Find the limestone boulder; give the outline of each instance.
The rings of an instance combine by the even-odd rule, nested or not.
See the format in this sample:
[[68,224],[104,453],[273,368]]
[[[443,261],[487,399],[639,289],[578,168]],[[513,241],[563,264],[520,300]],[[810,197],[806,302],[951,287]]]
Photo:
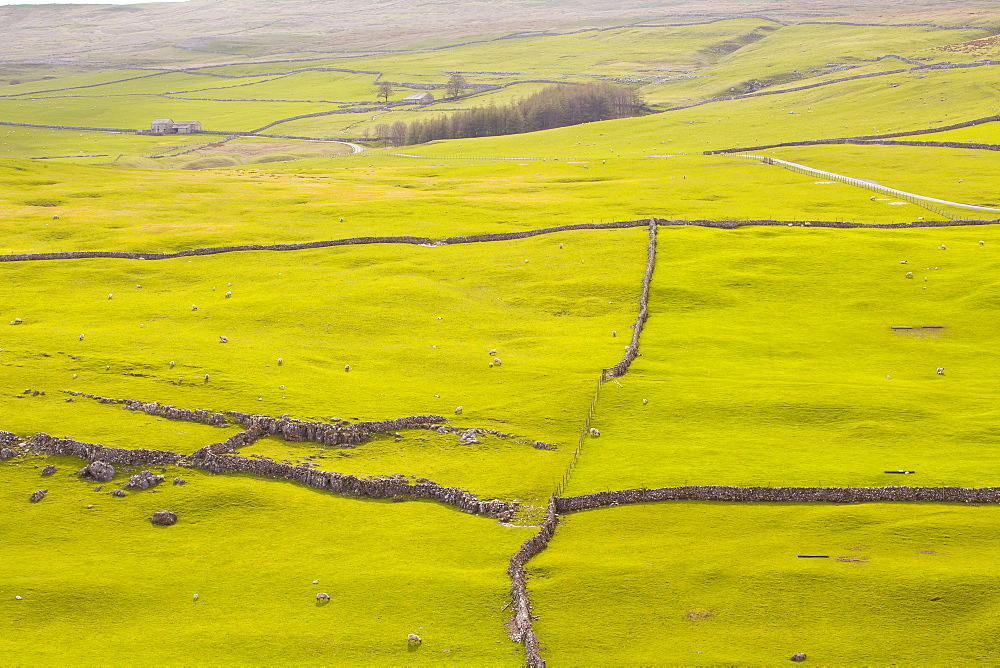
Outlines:
[[108,482],[115,476],[115,468],[110,464],[99,460],[89,464],[78,472],[79,477],[88,478],[97,482]]
[[159,510],[155,512],[151,518],[151,522],[155,525],[160,526],[170,526],[176,523],[178,518],[176,514],[170,511],[164,510]]
[[156,475],[146,469],[138,474],[130,477],[129,482],[125,485],[125,489],[130,490],[144,490],[159,484],[166,478],[162,475]]

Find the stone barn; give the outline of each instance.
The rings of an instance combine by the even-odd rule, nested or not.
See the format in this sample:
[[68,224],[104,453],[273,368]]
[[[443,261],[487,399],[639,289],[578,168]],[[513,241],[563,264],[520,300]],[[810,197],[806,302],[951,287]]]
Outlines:
[[171,119],[157,119],[151,122],[151,134],[155,135],[176,134],[191,134],[201,132],[202,128],[200,121],[182,121],[176,122]]
[[422,92],[418,93],[414,93],[405,97],[402,102],[406,104],[428,104],[433,102],[435,98],[433,94],[428,92]]

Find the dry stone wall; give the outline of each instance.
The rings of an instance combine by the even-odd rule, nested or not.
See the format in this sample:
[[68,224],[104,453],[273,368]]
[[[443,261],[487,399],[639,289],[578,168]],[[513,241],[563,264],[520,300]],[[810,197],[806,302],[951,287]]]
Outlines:
[[127,410],[140,411],[153,416],[163,417],[169,419],[200,423],[215,426],[224,426],[228,424],[223,413],[207,409],[184,409],[165,404],[127,399],[117,399],[104,397],[97,395],[71,391],[63,391],[73,396],[82,396],[106,404],[121,405]]
[[102,461],[110,464],[131,465],[160,465],[177,463],[181,456],[171,452],[147,449],[128,449],[108,448],[100,444],[83,443],[70,439],[59,439],[42,432],[32,437],[27,443],[28,451],[63,456],[76,456],[89,462]]
[[874,502],[940,502],[977,504],[988,503],[1000,503],[1000,488],[910,487],[905,486],[844,488],[832,487],[743,487],[721,486],[684,486],[650,489],[638,489],[604,492],[556,499],[557,512],[563,513],[628,504],[667,501],[777,502],[869,503]]
[[344,495],[383,499],[404,500],[408,498],[435,500],[455,506],[465,512],[493,517],[501,521],[510,521],[518,509],[517,502],[506,502],[497,500],[483,501],[468,491],[452,487],[443,487],[434,483],[411,485],[403,478],[364,479],[340,473],[313,470],[304,466],[291,466],[278,463],[272,460],[260,458],[247,458],[231,455],[214,455],[204,449],[188,458],[187,464],[214,473],[242,473],[277,479],[294,480],[306,485]]
[[526,665],[530,668],[541,668],[545,666],[545,662],[541,656],[538,639],[533,627],[532,607],[527,586],[527,575],[524,568],[528,561],[546,548],[555,533],[558,522],[556,502],[556,497],[552,497],[549,502],[545,518],[538,533],[527,540],[509,562],[508,573],[511,579],[512,618],[508,624],[511,639],[525,645],[526,655]]
[[597,224],[573,224],[520,232],[474,235],[448,238],[436,241],[427,237],[398,236],[390,237],[362,237],[292,244],[260,244],[193,249],[171,253],[104,251],[78,251],[12,254],[0,255],[0,262],[107,258],[111,259],[162,260],[235,252],[258,251],[292,251],[350,245],[384,244],[397,243],[429,246],[513,240],[566,231],[608,229],[618,229],[647,226],[651,220],[658,226],[679,226],[690,225],[723,229],[734,229],[746,226],[807,226],[848,229],[859,228],[884,229],[995,224],[997,221],[968,220],[922,221],[888,224],[868,224],[837,221],[793,221],[768,219],[746,220],[677,220],[654,218],[648,219]]

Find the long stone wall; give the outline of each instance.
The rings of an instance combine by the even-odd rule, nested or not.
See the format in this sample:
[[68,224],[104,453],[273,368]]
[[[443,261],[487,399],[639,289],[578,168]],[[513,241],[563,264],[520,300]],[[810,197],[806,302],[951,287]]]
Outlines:
[[683,486],[651,489],[638,489],[604,492],[556,499],[557,512],[563,513],[628,504],[668,501],[776,502],[870,503],[875,502],[941,502],[977,504],[986,503],[1000,503],[1000,488],[920,487],[895,486],[891,487],[744,487],[722,486]]
[[632,327],[633,331],[631,342],[627,347],[623,359],[613,367],[603,370],[602,380],[608,380],[624,376],[628,371],[632,362],[640,355],[639,348],[639,343],[644,326],[648,318],[648,302],[651,283],[656,264],[657,226],[655,219],[650,219],[649,224],[649,240],[646,271],[642,281],[642,287],[639,302],[639,311],[635,322]]
[[193,249],[169,253],[116,251],[77,251],[9,254],[0,256],[0,262],[11,262],[100,258],[109,259],[162,260],[236,252],[263,251],[291,251],[353,245],[388,244],[393,243],[432,246],[512,240],[566,231],[628,228],[647,226],[651,219],[658,226],[697,226],[724,229],[735,229],[747,226],[806,226],[849,229],[861,228],[880,229],[904,229],[908,228],[995,224],[999,221],[965,220],[948,220],[942,221],[924,220],[905,223],[881,224],[868,224],[839,221],[795,221],[767,219],[749,220],[677,220],[654,218],[650,219],[593,224],[574,224],[517,232],[472,235],[435,240],[428,237],[396,236],[388,237],[358,237],[334,240],[287,244],[254,244]]
[[171,405],[127,399],[117,399],[104,397],[97,395],[73,391],[62,391],[73,396],[82,396],[99,402],[103,404],[122,405],[126,410],[139,411],[155,416],[169,419],[200,423],[215,426],[227,426],[227,422],[224,413],[206,409],[189,409],[177,408]]
[[82,443],[71,439],[59,439],[42,432],[29,439],[26,444],[29,451],[61,456],[75,456],[90,462],[99,460],[112,464],[135,465],[156,465],[175,464],[180,460],[180,456],[172,452],[147,449],[129,449],[109,448],[99,444]]
[[381,499],[404,500],[408,498],[434,500],[454,506],[468,513],[493,517],[501,521],[511,521],[518,508],[518,503],[495,500],[483,501],[468,491],[452,487],[445,487],[435,484],[410,484],[403,478],[362,479],[351,475],[316,470],[303,466],[289,466],[264,458],[248,458],[232,455],[213,455],[205,448],[186,459],[188,465],[215,473],[246,473],[276,479],[294,480],[306,485],[344,495]]
[[530,668],[542,668],[546,665],[540,653],[538,638],[533,627],[532,607],[527,586],[527,575],[524,568],[528,561],[546,548],[555,533],[558,521],[556,503],[556,497],[552,497],[549,502],[544,520],[538,533],[526,541],[510,560],[507,572],[511,579],[511,596],[513,616],[508,625],[511,639],[525,645],[526,655],[526,665]]

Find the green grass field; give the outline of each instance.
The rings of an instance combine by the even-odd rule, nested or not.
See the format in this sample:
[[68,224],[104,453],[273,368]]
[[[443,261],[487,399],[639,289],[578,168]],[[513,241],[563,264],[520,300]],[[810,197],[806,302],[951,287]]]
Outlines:
[[[368,478],[403,475],[523,505],[510,527],[436,502],[391,502],[342,497],[285,481],[167,466],[167,485],[116,499],[106,493],[142,467],[125,467],[100,491],[74,476],[83,460],[19,454],[0,464],[1,656],[20,665],[149,663],[159,665],[520,665],[526,655],[503,628],[512,615],[507,561],[534,532],[545,504],[569,468],[601,371],[620,361],[638,310],[649,236],[638,228],[560,232],[516,240],[458,245],[377,244],[277,252],[242,252],[161,260],[101,259],[0,262],[0,428],[25,439],[40,432],[118,448],[160,449],[188,455],[239,430],[157,418],[61,391],[328,422],[438,414],[454,426],[502,431],[462,445],[455,435],[414,428],[344,449],[264,437],[239,454]],[[207,130],[246,131],[277,122],[264,133],[317,139],[372,137],[376,126],[511,102],[557,83],[612,81],[637,88],[656,114],[532,133],[393,147],[369,140],[360,155],[343,143],[262,137],[164,136],[0,126],[0,254],[82,250],[168,252],[208,247],[399,235],[440,238],[625,220],[810,221],[899,224],[955,218],[893,197],[712,150],[940,127],[997,113],[996,66],[916,70],[891,54],[929,64],[992,57],[995,45],[987,30],[799,23],[783,12],[783,24],[741,6],[744,18],[669,27],[672,16],[622,28],[606,10],[578,30],[512,37],[498,26],[387,40],[394,52],[349,51],[337,30],[317,38],[256,32],[121,46],[118,59],[103,51],[0,68],[0,122],[140,129],[160,117],[201,120]],[[662,226],[640,356],[625,376],[602,385],[592,426],[563,494],[675,485],[997,486],[1000,224],[874,229]],[[935,504],[796,504],[660,503],[564,515],[550,547],[527,564],[542,655],[552,665],[779,665],[798,651],[821,665],[996,663],[994,508]],[[822,145],[758,150],[763,154],[929,197],[996,208],[998,152],[971,148]],[[419,85],[395,88],[391,102],[454,73],[501,89],[420,107],[378,107],[378,80]],[[881,22],[965,25],[983,18],[942,7],[905,17],[885,8]],[[913,139],[996,143],[996,122]],[[161,507],[179,513],[177,526],[156,528],[148,520]],[[288,117],[358,107],[368,110],[285,121]],[[760,87],[773,95],[716,100]],[[898,70],[908,72],[841,82],[837,78]],[[943,329],[893,331],[891,326],[943,325]],[[43,487],[50,495],[36,505],[27,496]]]
[[[5,576],[0,587],[0,611],[7,623],[0,650],[21,664],[50,665],[66,663],[97,664],[117,656],[154,664],[297,664],[518,665],[519,649],[506,638],[503,627],[507,583],[505,561],[532,530],[507,527],[433,503],[400,503],[348,500],[292,483],[235,476],[215,476],[192,470],[168,468],[166,484],[119,499],[93,490],[93,485],[64,474],[83,465],[74,458],[29,458],[0,465],[2,505],[20,511],[3,515]],[[167,506],[180,516],[173,527],[153,527],[148,517]],[[37,505],[26,504],[28,494],[45,487],[49,495]],[[34,464],[55,464],[59,472],[43,479]],[[425,640],[415,652],[408,649],[407,634],[416,632]],[[329,604],[316,604],[318,591],[331,595]],[[189,482],[179,487],[169,483],[178,474]],[[131,470],[124,470],[114,480],[120,483]]]
[[[904,483],[914,485],[992,486],[1000,473],[995,464],[997,383],[995,273],[998,266],[996,226],[900,230],[826,230],[798,228],[749,228],[728,232],[698,229],[662,230],[651,298],[651,315],[641,342],[642,355],[619,385],[605,384],[593,423],[602,436],[588,441],[566,493],[691,484],[876,486],[899,484],[898,476],[885,476],[883,470],[916,470]],[[891,326],[942,325],[945,329],[899,334]]]
[[[530,582],[544,655],[552,664],[571,666],[603,665],[784,665],[794,653],[807,653],[807,662],[823,665],[930,665],[992,663],[998,654],[995,592],[1000,585],[992,561],[1000,539],[996,529],[997,508],[932,504],[867,504],[859,505],[662,503],[621,507],[567,515],[547,550],[530,563]],[[798,559],[797,554],[828,554],[830,559]]]

